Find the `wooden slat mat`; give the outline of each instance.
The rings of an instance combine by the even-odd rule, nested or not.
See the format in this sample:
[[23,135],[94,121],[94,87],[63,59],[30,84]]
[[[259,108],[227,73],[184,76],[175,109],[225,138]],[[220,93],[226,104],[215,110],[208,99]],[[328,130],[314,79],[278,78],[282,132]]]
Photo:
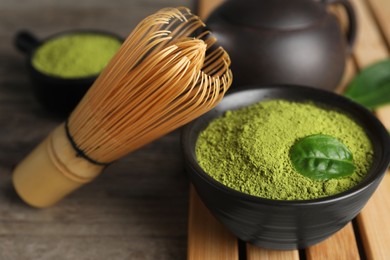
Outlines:
[[[188,232],[188,260],[224,259],[239,260],[253,260],[266,259],[270,260],[295,259],[370,259],[378,260],[390,258],[390,172],[387,172],[380,186],[366,206],[354,221],[326,240],[316,245],[303,250],[279,251],[264,249],[240,242],[213,218],[198,197],[193,187],[191,187],[190,196],[189,227]],[[369,65],[389,57],[390,37],[390,0],[350,0],[354,6],[357,14],[359,27],[357,39],[353,54],[348,61],[343,80],[336,91],[340,93],[344,90],[346,85],[357,72]],[[198,13],[203,19],[219,4],[224,0],[198,0]],[[390,130],[390,105],[377,110],[376,115]]]

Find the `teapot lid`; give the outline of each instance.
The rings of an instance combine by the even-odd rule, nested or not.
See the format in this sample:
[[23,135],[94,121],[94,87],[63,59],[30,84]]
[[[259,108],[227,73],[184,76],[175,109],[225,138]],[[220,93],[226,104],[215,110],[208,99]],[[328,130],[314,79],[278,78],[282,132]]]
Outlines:
[[228,21],[235,24],[253,27],[257,27],[289,30],[302,28],[308,26],[322,18],[326,13],[324,6],[321,2],[313,0],[240,0],[231,0],[224,3],[221,7],[216,10],[215,15],[219,12],[222,17]]

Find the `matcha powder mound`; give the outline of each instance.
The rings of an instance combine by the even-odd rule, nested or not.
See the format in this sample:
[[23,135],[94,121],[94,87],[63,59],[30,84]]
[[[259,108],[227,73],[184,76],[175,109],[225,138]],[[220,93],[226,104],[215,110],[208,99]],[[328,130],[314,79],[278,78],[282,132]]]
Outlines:
[[[261,102],[235,111],[229,111],[223,116],[212,121],[209,125],[199,136],[196,146],[196,156],[201,167],[212,177],[223,184],[238,191],[265,198],[280,200],[300,200],[313,199],[336,194],[351,188],[362,180],[370,167],[373,156],[372,145],[362,128],[347,116],[336,111],[321,108],[311,103],[302,103],[279,100]],[[295,171],[289,158],[289,152],[292,145],[299,139],[314,134],[323,134],[332,136],[338,139],[347,146],[352,153],[354,162],[356,168],[352,175],[343,178],[324,180],[314,180],[306,177]]]
[[121,42],[115,37],[92,33],[75,33],[54,38],[39,47],[33,56],[32,63],[33,67],[42,73],[63,78],[80,78],[98,75],[111,59],[121,46]]

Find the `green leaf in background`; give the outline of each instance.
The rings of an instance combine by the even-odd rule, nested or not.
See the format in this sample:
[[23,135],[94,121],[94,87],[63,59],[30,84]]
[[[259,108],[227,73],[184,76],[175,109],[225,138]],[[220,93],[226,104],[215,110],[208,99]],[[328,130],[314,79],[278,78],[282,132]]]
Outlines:
[[320,134],[316,134],[305,137],[297,141],[290,149],[290,159],[296,171],[305,176],[315,180],[327,180],[327,179],[344,177],[352,174],[355,169],[353,162],[353,156],[349,149],[341,142],[332,136]]
[[385,104],[390,103],[390,59],[375,64],[368,67],[362,70],[351,82],[346,90],[345,95],[353,100],[370,109],[374,109]]

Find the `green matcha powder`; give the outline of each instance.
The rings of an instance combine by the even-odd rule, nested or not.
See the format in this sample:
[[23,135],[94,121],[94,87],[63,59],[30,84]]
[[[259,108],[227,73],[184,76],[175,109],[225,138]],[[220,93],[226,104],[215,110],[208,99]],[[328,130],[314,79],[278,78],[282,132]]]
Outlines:
[[[196,146],[196,155],[200,165],[209,175],[226,186],[245,193],[265,198],[280,200],[302,200],[318,198],[339,193],[351,188],[361,181],[367,173],[372,161],[373,155],[372,145],[362,128],[347,116],[338,112],[318,107],[311,103],[290,102],[282,100],[271,100],[262,102],[234,111],[229,111],[222,117],[213,120],[205,130],[200,134]],[[349,148],[352,153],[356,169],[352,175],[340,179],[318,180],[313,180],[298,173],[293,167],[289,158],[289,152],[292,145],[301,138],[314,134],[325,134],[337,138]]]
[[64,78],[79,78],[91,76],[94,76],[100,73],[120,47],[121,43],[117,38],[100,34],[88,33],[76,33],[57,37],[47,42],[37,49],[33,56],[32,63],[33,67],[44,74]]

